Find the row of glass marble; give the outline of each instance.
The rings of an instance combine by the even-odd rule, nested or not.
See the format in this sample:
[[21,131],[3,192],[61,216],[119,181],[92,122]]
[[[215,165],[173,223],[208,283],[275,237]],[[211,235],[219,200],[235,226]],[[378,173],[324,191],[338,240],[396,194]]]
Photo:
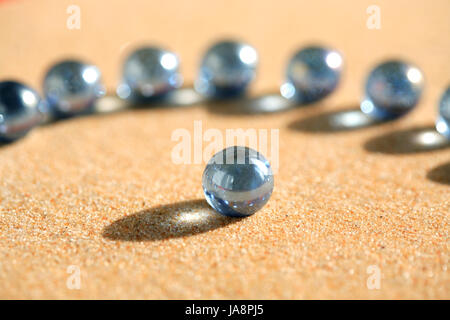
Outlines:
[[[79,61],[69,60],[55,64],[46,74],[43,86],[44,100],[35,91],[21,83],[10,81],[0,82],[0,139],[10,141],[25,135],[29,130],[41,122],[43,113],[55,118],[71,116],[90,112],[96,99],[105,94],[105,88],[102,83],[100,71],[96,66]],[[424,78],[420,68],[403,61],[394,60],[384,62],[371,70],[366,83],[364,97],[361,103],[361,110],[372,117],[382,121],[395,119],[406,114],[416,106],[424,90]],[[203,57],[197,79],[194,86],[199,93],[210,98],[226,98],[243,96],[255,75],[258,62],[258,53],[250,44],[234,41],[221,41],[212,46]],[[299,105],[315,102],[327,96],[336,89],[340,80],[343,67],[343,57],[338,51],[324,47],[312,46],[299,50],[289,61],[286,71],[286,81],[280,88],[281,95]],[[179,69],[179,58],[175,53],[155,47],[142,47],[130,54],[124,62],[122,80],[116,91],[120,98],[139,102],[151,100],[165,95],[181,86],[183,81]],[[450,86],[444,93],[440,102],[439,115],[436,125],[439,132],[450,139]]]

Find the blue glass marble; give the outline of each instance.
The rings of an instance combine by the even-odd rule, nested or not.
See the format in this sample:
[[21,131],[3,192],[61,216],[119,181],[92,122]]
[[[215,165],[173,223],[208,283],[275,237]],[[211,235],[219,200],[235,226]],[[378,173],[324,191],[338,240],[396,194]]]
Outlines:
[[118,96],[124,99],[130,99],[135,100],[159,97],[181,86],[183,79],[179,71],[180,63],[179,58],[172,52],[154,47],[142,47],[131,53],[124,62],[122,79],[122,83],[118,86],[117,91]]
[[194,85],[196,90],[200,93],[208,97],[236,97],[244,94],[248,86],[255,76],[258,59],[257,51],[251,46],[245,43],[233,41],[222,41],[212,46],[206,53],[202,60],[198,77]]
[[343,59],[340,53],[331,49],[313,46],[302,49],[293,56],[289,62],[286,73],[286,81],[280,88],[281,95],[286,98],[294,100],[302,104],[312,103],[324,98],[334,91],[338,85],[343,67]]
[[202,181],[203,187],[207,202],[217,211],[223,215],[237,217],[245,217],[253,214],[264,206],[269,199],[273,190],[274,182],[272,171],[269,163],[261,154],[254,150],[246,147],[234,146],[225,149],[214,155],[205,168]]
[[49,106],[51,112],[56,116],[69,116],[91,112],[93,105],[97,99],[105,94],[105,89],[101,81],[101,74],[99,70],[96,66],[73,60],[68,60],[58,63],[49,69],[45,77],[44,82],[44,94]]
[[424,78],[420,69],[408,63],[394,60],[385,62],[379,65],[369,74],[365,88],[365,96],[360,106],[361,111],[378,120],[392,120],[400,117],[411,111],[417,104],[420,98],[424,88]]
[[20,138],[29,132],[34,127],[38,125],[43,119],[43,112],[45,112],[45,104],[34,90],[23,84],[13,81],[0,82],[0,141],[9,142]]
[[438,132],[450,139],[450,86],[449,86],[444,93],[441,98],[439,106],[439,115],[436,124],[436,128]]

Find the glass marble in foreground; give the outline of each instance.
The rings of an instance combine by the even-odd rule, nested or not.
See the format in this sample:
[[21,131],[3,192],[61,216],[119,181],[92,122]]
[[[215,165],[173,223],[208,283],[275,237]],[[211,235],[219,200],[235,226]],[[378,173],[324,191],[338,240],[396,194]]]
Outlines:
[[203,187],[207,202],[217,211],[223,215],[237,217],[245,217],[253,214],[264,206],[270,198],[274,184],[273,174],[269,163],[261,154],[256,151],[246,147],[234,146],[225,149],[214,155],[205,168],[202,181]]

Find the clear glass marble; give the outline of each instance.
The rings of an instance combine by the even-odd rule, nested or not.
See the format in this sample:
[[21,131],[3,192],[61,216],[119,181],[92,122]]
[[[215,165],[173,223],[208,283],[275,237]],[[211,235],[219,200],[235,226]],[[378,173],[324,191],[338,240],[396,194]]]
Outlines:
[[343,59],[341,54],[335,50],[315,46],[311,46],[303,49],[297,52],[290,60],[286,71],[286,82],[281,86],[280,91],[282,96],[288,99],[292,99],[302,104],[312,103],[324,98],[334,91],[340,80],[343,67]]
[[43,119],[43,112],[45,112],[45,104],[34,90],[23,84],[13,81],[0,82],[0,141],[5,142],[9,142],[17,139],[23,136],[40,123]]
[[273,174],[269,163],[261,154],[254,150],[246,147],[234,146],[225,149],[214,155],[205,168],[202,181],[203,187],[207,202],[217,211],[223,215],[237,217],[245,217],[253,214],[264,206],[270,198],[274,184]]
[[439,113],[438,118],[436,123],[436,127],[437,131],[449,139],[450,139],[450,86],[449,86],[444,93],[441,98],[439,106]]
[[402,61],[393,60],[385,62],[379,65],[369,74],[365,88],[365,96],[360,106],[361,111],[378,120],[393,120],[406,114],[412,110],[417,104],[422,94],[424,87],[424,78],[420,69],[413,65]]
[[118,96],[124,99],[138,100],[159,97],[181,86],[184,81],[179,71],[180,63],[178,56],[172,52],[155,47],[143,47],[136,50],[129,55],[124,63],[122,74],[122,81],[117,90]]
[[101,81],[101,73],[97,67],[80,61],[71,60],[67,60],[55,64],[47,73],[44,80],[44,94],[49,106],[51,112],[56,116],[68,116],[90,112],[95,101],[97,99],[105,94],[105,89]]
[[248,44],[234,41],[223,41],[214,45],[207,51],[202,60],[198,77],[194,85],[196,90],[203,95],[210,97],[236,97],[244,94],[248,86],[255,76],[258,59],[257,51],[253,47]]

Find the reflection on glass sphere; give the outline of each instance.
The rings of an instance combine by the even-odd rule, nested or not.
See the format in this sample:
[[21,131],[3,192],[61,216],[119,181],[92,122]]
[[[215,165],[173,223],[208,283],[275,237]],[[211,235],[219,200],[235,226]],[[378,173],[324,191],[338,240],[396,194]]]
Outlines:
[[123,99],[135,99],[135,100],[152,98],[161,96],[181,86],[183,81],[182,77],[179,71],[180,63],[179,58],[172,52],[155,47],[143,47],[136,50],[129,55],[125,61],[123,68],[122,82],[117,88],[117,95]]
[[23,136],[27,133],[34,127],[41,123],[43,119],[43,113],[46,112],[45,104],[34,90],[23,84],[13,81],[0,82],[0,141],[7,142],[15,140]]
[[438,132],[450,139],[450,86],[449,86],[444,93],[441,98],[439,106],[439,115],[436,124],[436,128]]
[[305,48],[299,51],[293,56],[289,62],[286,73],[286,82],[280,88],[281,95],[288,99],[293,99],[302,104],[312,103],[324,98],[334,91],[338,84],[341,77],[341,73],[343,68],[343,59],[341,54],[334,50],[315,46]]
[[255,76],[258,62],[258,55],[256,50],[248,44],[234,41],[222,41],[212,46],[206,53],[201,63],[199,75],[195,83],[195,89],[200,93],[206,96],[213,97],[234,97],[244,94],[248,86]]
[[400,61],[387,61],[377,66],[369,75],[366,83],[365,92],[365,97],[361,103],[360,107],[363,112],[379,120],[390,120],[395,119],[404,115],[411,111],[417,104],[420,98],[424,88],[424,78],[422,72],[416,67],[408,63]]
[[208,163],[203,174],[203,188],[207,201],[215,210],[224,215],[238,217],[245,217],[253,214],[264,206],[270,198],[274,185],[273,174],[269,162],[261,154],[254,150],[246,147],[234,146],[225,149],[214,155]]
[[70,116],[90,112],[96,99],[97,99],[105,94],[105,89],[101,81],[101,75],[100,71],[96,66],[79,61],[73,60],[67,60],[56,64],[50,68],[45,77],[44,82],[44,93],[49,105],[50,111],[56,116]]

